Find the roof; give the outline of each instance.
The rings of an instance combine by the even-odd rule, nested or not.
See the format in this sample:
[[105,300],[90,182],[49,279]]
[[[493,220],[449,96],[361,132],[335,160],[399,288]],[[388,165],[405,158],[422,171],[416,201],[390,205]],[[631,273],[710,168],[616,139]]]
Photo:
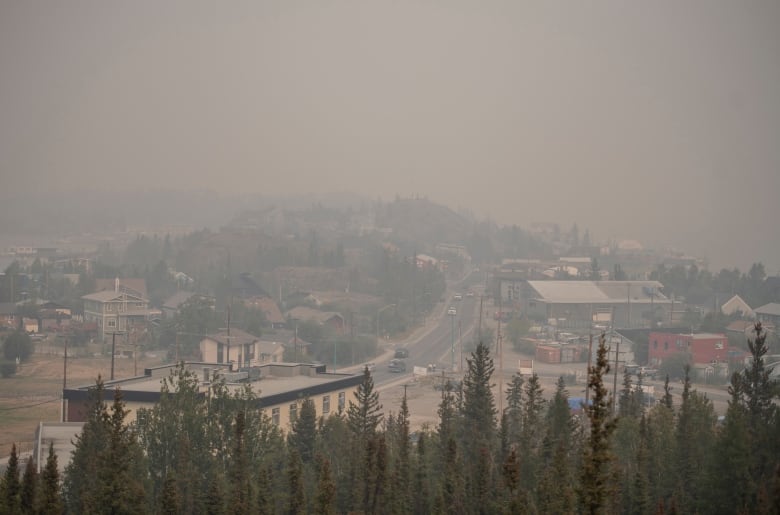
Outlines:
[[753,311],[747,303],[738,295],[733,295],[729,300],[722,304],[720,309],[723,314],[729,315],[741,312],[743,315],[752,317],[754,315]]
[[87,300],[92,300],[100,302],[109,302],[115,300],[124,300],[123,297],[127,297],[141,301],[146,301],[146,299],[137,296],[130,293],[122,292],[116,292],[112,290],[106,290],[82,296],[82,299]]
[[528,285],[539,294],[538,299],[545,302],[554,303],[566,303],[570,304],[579,303],[622,303],[627,302],[630,294],[630,303],[666,303],[671,302],[659,290],[664,286],[658,281],[528,281]]
[[[253,343],[259,341],[259,338],[242,330],[234,328],[230,330],[229,341],[230,345],[240,345]],[[226,345],[228,344],[228,334],[225,328],[217,333],[206,336],[206,338]]]
[[146,283],[144,278],[119,278],[115,279],[105,278],[96,279],[96,291],[110,290],[115,291],[116,289],[116,282],[118,281],[120,287],[132,290],[145,298],[147,297],[147,292]]
[[776,316],[780,316],[780,303],[769,303],[753,310],[758,314]]
[[186,291],[182,290],[175,293],[166,299],[163,304],[163,308],[176,310],[183,304],[196,294],[195,292]]
[[282,313],[275,301],[269,297],[262,297],[251,301],[251,304],[257,307],[264,314],[267,321],[272,324],[283,324],[287,322]]
[[298,306],[287,312],[288,316],[293,319],[297,319],[302,321],[313,320],[318,323],[324,323],[335,317],[340,319],[344,318],[337,312],[326,312],[304,306]]

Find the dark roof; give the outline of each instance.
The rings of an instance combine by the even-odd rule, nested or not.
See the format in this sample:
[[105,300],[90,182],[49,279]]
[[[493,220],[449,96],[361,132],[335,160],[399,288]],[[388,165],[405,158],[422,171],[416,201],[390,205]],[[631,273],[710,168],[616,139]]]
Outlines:
[[247,272],[243,272],[232,277],[231,288],[233,294],[242,298],[255,297],[260,297],[269,296],[267,292],[253,279],[250,273]]

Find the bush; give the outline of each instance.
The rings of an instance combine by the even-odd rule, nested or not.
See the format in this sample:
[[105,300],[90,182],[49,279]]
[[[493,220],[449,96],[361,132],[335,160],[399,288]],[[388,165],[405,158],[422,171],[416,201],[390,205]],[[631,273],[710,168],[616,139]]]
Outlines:
[[6,378],[11,377],[15,374],[16,370],[16,365],[15,361],[2,360],[0,363],[0,376]]
[[3,347],[3,355],[6,360],[15,361],[18,357],[21,362],[27,361],[32,353],[32,341],[30,337],[27,333],[20,331],[15,331],[6,338]]

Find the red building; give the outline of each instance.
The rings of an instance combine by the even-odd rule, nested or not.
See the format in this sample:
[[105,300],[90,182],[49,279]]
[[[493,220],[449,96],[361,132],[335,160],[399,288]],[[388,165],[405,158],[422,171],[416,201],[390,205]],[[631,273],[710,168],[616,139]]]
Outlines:
[[694,334],[682,334],[651,332],[649,336],[649,361],[651,365],[658,365],[670,356],[682,352],[689,354],[693,364],[706,364],[717,362],[726,363],[729,358],[728,338],[723,334],[702,333]]

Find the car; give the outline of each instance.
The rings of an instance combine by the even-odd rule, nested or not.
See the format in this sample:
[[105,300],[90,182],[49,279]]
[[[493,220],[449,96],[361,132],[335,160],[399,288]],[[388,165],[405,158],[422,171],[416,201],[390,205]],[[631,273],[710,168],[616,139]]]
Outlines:
[[474,292],[470,291],[466,293],[466,297],[471,298],[473,298],[475,296]]
[[409,354],[407,349],[404,348],[396,349],[396,350],[394,354],[394,358],[401,359],[407,358]]
[[375,369],[375,364],[372,362],[370,362],[365,364],[365,368],[368,369],[369,372],[373,372]]
[[406,365],[404,361],[399,359],[392,359],[388,364],[388,371],[394,373],[401,373],[406,371]]
[[455,316],[457,313],[454,307],[450,307],[447,312],[447,315],[451,316]]
[[462,296],[461,294],[455,294],[453,298],[454,298],[455,301],[461,301],[463,297]]

